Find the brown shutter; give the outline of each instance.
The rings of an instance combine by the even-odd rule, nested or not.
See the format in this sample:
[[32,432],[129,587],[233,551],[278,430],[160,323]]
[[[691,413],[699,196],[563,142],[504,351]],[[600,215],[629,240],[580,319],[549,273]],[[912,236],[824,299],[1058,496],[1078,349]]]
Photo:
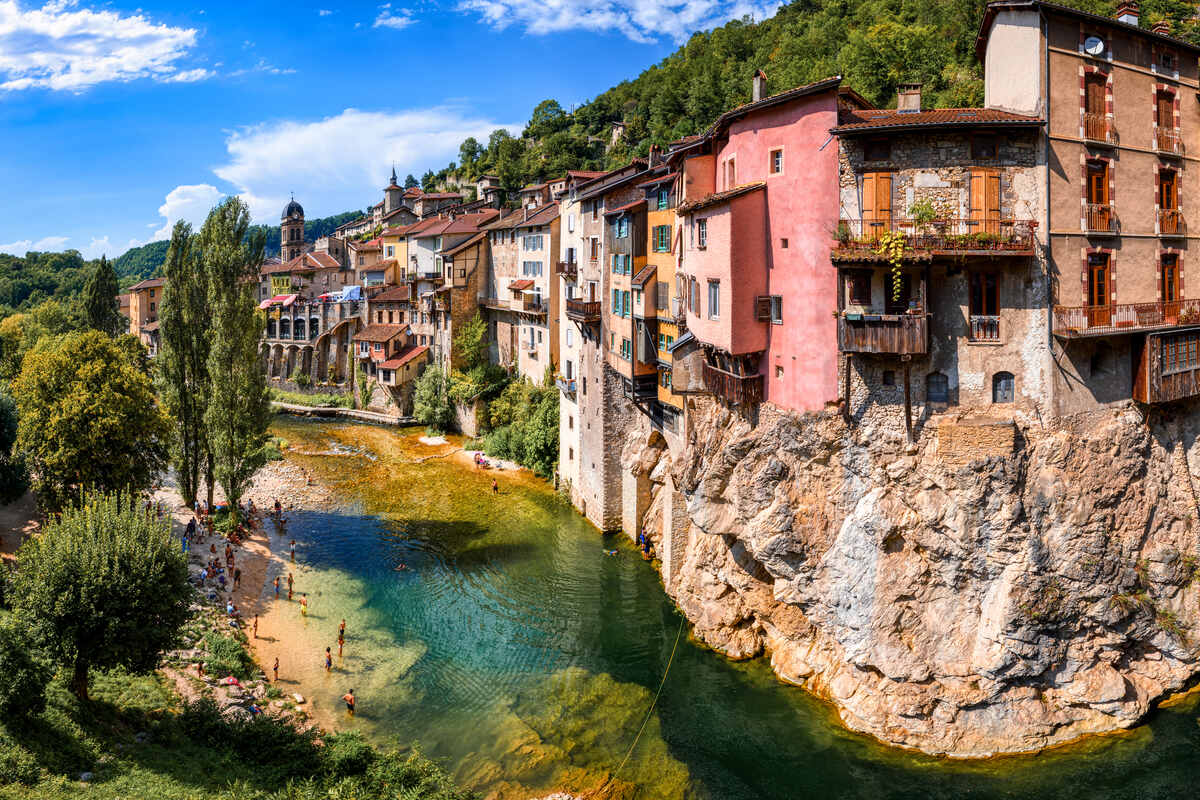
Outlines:
[[770,296],[756,296],[755,301],[755,316],[758,321],[770,321]]
[[876,173],[864,173],[863,178],[862,190],[861,215],[863,220],[875,220],[875,215]]
[[1174,122],[1173,99],[1171,95],[1161,91],[1157,96],[1157,125],[1161,128],[1169,130],[1173,130],[1175,126]]
[[984,203],[985,186],[986,182],[984,174],[982,170],[973,169],[970,174],[969,199],[969,219],[974,223],[980,222],[985,218]]
[[875,184],[876,193],[875,198],[875,210],[877,219],[888,221],[892,220],[892,175],[888,173],[877,173]]
[[1106,114],[1106,79],[1100,74],[1092,73],[1087,75],[1085,82],[1085,109],[1087,113],[1095,115],[1102,116]]

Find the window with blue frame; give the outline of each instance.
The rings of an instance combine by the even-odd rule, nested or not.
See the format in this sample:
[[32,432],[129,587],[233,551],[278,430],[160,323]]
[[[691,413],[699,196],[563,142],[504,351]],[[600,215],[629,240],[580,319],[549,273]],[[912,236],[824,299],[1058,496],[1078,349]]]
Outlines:
[[616,238],[627,238],[629,235],[629,217],[622,216],[617,220],[616,227]]
[[666,210],[669,206],[669,188],[659,188],[657,196],[657,210]]

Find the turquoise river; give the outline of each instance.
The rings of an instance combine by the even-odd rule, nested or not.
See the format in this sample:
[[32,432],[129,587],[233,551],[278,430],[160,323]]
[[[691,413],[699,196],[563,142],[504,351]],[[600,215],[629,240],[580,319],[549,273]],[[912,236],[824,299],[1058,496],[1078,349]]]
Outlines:
[[[830,706],[776,680],[764,659],[735,664],[690,639],[655,570],[618,536],[601,536],[542,482],[524,473],[501,472],[499,496],[491,495],[492,472],[475,470],[450,446],[428,447],[418,442],[419,432],[279,417],[273,430],[291,443],[287,457],[331,490],[328,507],[292,513],[287,534],[297,540],[296,591],[307,591],[313,609],[303,620],[290,603],[271,606],[272,632],[287,639],[284,674],[293,676],[322,722],[361,731],[380,743],[416,743],[467,785],[495,798],[529,798],[558,788],[621,798],[1036,798],[1047,797],[1157,798],[1193,795],[1200,785],[1200,733],[1195,696],[1160,710],[1143,727],[1029,756],[960,763],[893,749],[842,728]],[[346,652],[325,675],[320,658],[343,616],[347,621]],[[352,686],[360,700],[355,719],[338,710],[337,697]],[[652,714],[646,715],[670,659],[671,666]]]

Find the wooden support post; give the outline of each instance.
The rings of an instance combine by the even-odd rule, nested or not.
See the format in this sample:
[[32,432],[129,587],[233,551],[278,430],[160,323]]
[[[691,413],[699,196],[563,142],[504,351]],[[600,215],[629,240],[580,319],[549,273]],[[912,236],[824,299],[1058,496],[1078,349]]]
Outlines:
[[911,399],[910,362],[911,356],[904,356],[903,362],[904,397],[906,432],[906,437],[909,444],[913,443],[912,412]]
[[851,383],[852,354],[847,353],[845,361],[844,374],[843,403],[843,411],[844,421],[849,425],[851,421],[851,399],[850,395]]

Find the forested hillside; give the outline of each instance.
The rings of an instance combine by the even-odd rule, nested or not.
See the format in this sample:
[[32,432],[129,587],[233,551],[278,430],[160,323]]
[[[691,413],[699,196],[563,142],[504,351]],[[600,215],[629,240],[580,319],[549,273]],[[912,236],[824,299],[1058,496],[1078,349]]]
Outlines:
[[76,295],[82,290],[94,263],[85,261],[78,251],[71,250],[61,253],[49,253],[29,252],[23,258],[0,253],[0,318],[16,310],[26,310],[49,299],[67,299]]
[[[923,82],[925,103],[933,107],[969,106],[982,103],[982,73],[973,51],[986,0],[795,0],[761,23],[733,21],[720,28],[695,34],[679,50],[633,79],[617,85],[571,112],[552,99],[537,105],[521,138],[496,130],[485,144],[469,138],[460,147],[460,160],[429,178],[443,178],[452,173],[470,181],[482,174],[497,174],[509,190],[563,173],[567,169],[615,167],[635,155],[645,155],[652,144],[665,145],[674,139],[701,132],[724,111],[750,100],[752,73],[761,68],[767,73],[769,93],[836,75],[878,106],[894,105],[895,86],[903,82]],[[1164,18],[1172,21],[1174,35],[1200,42],[1195,3],[1184,0],[1142,0],[1141,26],[1147,27]],[[1061,0],[1061,4],[1104,15],[1113,14],[1117,0]],[[607,149],[614,122],[626,126],[618,144]]]

